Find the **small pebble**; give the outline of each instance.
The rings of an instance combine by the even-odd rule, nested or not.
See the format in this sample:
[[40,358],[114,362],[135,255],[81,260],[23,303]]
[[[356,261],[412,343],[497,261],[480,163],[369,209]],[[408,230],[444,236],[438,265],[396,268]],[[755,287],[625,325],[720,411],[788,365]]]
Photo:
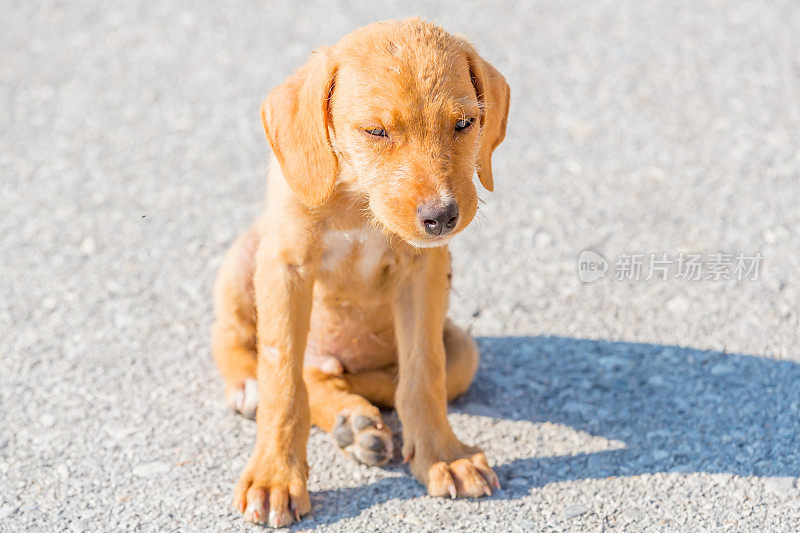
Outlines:
[[735,368],[728,364],[723,363],[719,363],[715,365],[710,369],[711,374],[716,376],[728,374],[734,372]]
[[568,506],[564,509],[565,518],[570,519],[587,513],[591,510],[586,505],[580,504],[576,504]]
[[170,466],[168,463],[155,461],[157,462],[145,463],[137,466],[133,469],[132,473],[137,476],[142,477],[150,477],[165,473],[170,470]]
[[104,429],[108,435],[112,438],[116,440],[123,440],[137,431],[136,427],[131,427],[112,425],[107,425]]
[[666,305],[667,309],[673,313],[678,314],[686,313],[689,309],[689,301],[685,297],[681,296],[677,296],[672,298],[668,301]]
[[781,497],[786,497],[793,492],[795,483],[795,478],[787,476],[777,476],[775,477],[770,477],[765,479],[765,490],[770,494]]
[[37,510],[38,508],[38,504],[34,501],[29,501],[20,507],[19,510],[21,512],[32,512]]
[[516,477],[510,480],[507,483],[508,486],[514,488],[523,488],[529,486],[529,481],[525,478]]
[[80,251],[85,255],[94,255],[96,248],[95,240],[91,237],[87,237],[83,239],[80,245]]
[[78,464],[82,469],[89,470],[97,470],[102,467],[102,463],[96,459],[92,458],[85,458]]
[[651,452],[652,458],[656,461],[660,461],[665,459],[671,455],[667,451],[660,449],[656,449]]

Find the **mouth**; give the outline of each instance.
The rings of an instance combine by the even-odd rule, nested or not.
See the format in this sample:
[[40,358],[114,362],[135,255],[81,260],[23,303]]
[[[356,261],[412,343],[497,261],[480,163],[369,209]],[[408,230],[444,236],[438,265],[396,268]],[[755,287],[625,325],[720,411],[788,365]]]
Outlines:
[[432,248],[446,246],[453,236],[444,236],[442,237],[435,238],[428,240],[408,240],[407,242],[413,246],[417,248]]

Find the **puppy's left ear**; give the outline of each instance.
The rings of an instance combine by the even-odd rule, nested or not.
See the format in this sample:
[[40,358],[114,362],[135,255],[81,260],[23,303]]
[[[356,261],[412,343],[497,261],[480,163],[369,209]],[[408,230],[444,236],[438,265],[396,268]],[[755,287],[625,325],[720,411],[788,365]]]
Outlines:
[[491,163],[491,155],[495,148],[501,143],[505,136],[510,99],[510,88],[502,75],[490,64],[478,55],[470,45],[467,56],[469,72],[481,109],[480,123],[481,127],[481,136],[478,163],[478,175],[481,182],[490,193],[493,189],[493,179]]
[[330,99],[332,95],[336,69],[330,49],[326,48],[314,54],[308,62],[279,86],[271,91],[261,106],[262,119],[267,138],[284,174],[285,179],[302,203],[310,207],[315,207],[324,203],[333,192],[338,166],[337,159],[332,147],[329,133],[330,121]]

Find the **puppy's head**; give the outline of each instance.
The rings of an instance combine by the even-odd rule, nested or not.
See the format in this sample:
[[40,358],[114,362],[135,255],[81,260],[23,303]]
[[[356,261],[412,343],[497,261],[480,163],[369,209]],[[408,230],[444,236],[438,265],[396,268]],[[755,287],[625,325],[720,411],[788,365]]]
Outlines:
[[439,246],[470,223],[477,209],[477,196],[472,177],[477,173],[485,189],[493,190],[491,152],[504,139],[510,91],[503,77],[464,40],[418,18],[405,21],[373,24],[348,35],[338,45],[317,52],[308,63],[268,96],[261,109],[268,138],[288,182],[303,203],[311,207],[320,206],[331,196],[337,184],[364,195],[377,222],[417,247]]

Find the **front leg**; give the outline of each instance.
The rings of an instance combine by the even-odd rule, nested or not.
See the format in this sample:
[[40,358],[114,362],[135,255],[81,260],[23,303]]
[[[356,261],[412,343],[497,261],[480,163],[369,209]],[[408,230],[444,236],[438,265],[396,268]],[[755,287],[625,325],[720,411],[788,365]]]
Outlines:
[[313,268],[291,254],[275,251],[268,240],[257,252],[255,278],[258,348],[257,376],[259,395],[256,417],[257,437],[254,451],[235,488],[234,505],[251,521],[277,527],[289,525],[310,511],[310,502],[306,486],[308,474],[306,447],[310,429],[310,419],[308,399],[302,375],[302,366],[312,304]]
[[402,450],[404,459],[410,462],[410,469],[415,478],[427,487],[429,494],[434,496],[477,497],[491,494],[492,487],[499,488],[499,482],[480,449],[461,443],[455,435],[447,419],[447,397],[445,375],[445,352],[443,333],[449,286],[449,257],[446,248],[434,248],[422,252],[397,286],[394,307],[399,363],[399,379],[395,402],[397,411],[403,426],[404,441]]

